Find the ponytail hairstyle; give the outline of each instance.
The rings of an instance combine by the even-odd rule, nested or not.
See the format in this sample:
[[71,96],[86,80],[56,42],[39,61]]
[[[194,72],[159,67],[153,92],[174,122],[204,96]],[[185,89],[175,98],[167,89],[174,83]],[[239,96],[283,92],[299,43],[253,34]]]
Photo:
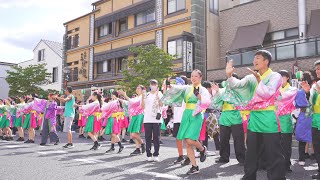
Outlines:
[[96,92],[95,93],[94,91],[93,96],[96,96],[99,102],[100,106],[101,109],[102,106],[102,98],[101,94],[100,94]]

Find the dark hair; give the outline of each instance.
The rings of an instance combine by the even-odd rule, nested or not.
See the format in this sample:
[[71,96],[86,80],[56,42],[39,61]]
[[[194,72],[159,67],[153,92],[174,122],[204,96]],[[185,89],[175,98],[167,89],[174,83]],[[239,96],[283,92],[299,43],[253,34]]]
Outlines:
[[289,82],[290,78],[290,77],[289,73],[285,70],[282,70],[278,72],[282,77],[287,77],[288,78],[287,82]]
[[38,95],[34,93],[32,95],[33,98],[38,98]]
[[101,94],[100,94],[96,92],[95,93],[94,91],[93,96],[97,96],[98,102],[99,100],[100,107],[101,109],[102,105],[102,98]]
[[308,71],[305,71],[303,74],[303,76],[302,81],[306,81],[310,86],[312,85],[313,81],[310,74],[312,74]]
[[197,72],[198,73],[201,78],[202,76],[202,72],[198,69],[194,69],[193,72]]
[[204,81],[202,85],[203,87],[207,88],[211,88],[212,87],[211,82],[207,81]]
[[315,70],[313,70],[312,72],[311,70],[311,74],[314,78],[311,80],[316,81],[320,78],[318,78]]
[[113,95],[117,97],[118,99],[119,97],[119,93],[117,91],[113,91],[112,94]]
[[72,93],[72,87],[69,86],[66,88],[69,93]]
[[265,50],[260,50],[256,52],[255,55],[256,57],[256,55],[260,55],[264,57],[264,59],[267,59],[268,61],[268,68],[270,66],[272,58],[272,55],[269,51]]
[[184,80],[186,86],[187,84],[188,86],[188,80],[186,76],[183,75],[179,77]]
[[104,102],[107,103],[111,100],[110,99],[109,97],[105,97]]
[[240,79],[238,75],[235,73],[233,73],[232,76],[233,77],[237,79]]

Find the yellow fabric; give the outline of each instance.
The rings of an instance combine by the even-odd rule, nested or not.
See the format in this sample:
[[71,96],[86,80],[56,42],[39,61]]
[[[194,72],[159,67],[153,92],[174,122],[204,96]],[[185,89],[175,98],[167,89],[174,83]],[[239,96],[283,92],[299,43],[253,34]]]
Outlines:
[[7,115],[7,111],[6,113],[5,111],[3,115]]
[[222,111],[228,111],[235,110],[234,106],[233,105],[226,102],[224,102],[223,106]]
[[39,117],[43,118],[44,116],[44,114],[39,114]]
[[318,114],[319,112],[320,114],[320,105],[315,105],[314,108],[314,112]]
[[79,120],[83,119],[82,118],[82,113],[79,113]]
[[36,113],[36,111],[35,110],[31,110],[30,113]]
[[249,110],[243,110],[245,111],[240,111],[240,113],[244,121],[247,121],[248,120],[247,116],[251,113],[250,112]]
[[100,120],[100,119],[102,115],[103,114],[99,112],[95,112],[93,115],[98,119],[96,120]]
[[186,109],[191,109],[192,110],[196,109],[196,104],[194,103],[186,103]]
[[282,87],[281,86],[280,91],[282,94],[285,90],[286,92],[286,89],[290,87],[290,84],[288,82],[285,87]]
[[268,70],[262,75],[260,75],[260,79],[263,80],[271,73],[272,73],[272,71],[269,67]]
[[255,110],[252,111],[276,111],[276,106],[269,106],[266,108]]
[[120,119],[124,119],[124,117],[125,113],[123,112],[115,112],[117,113],[112,113],[112,117],[116,118],[118,122]]

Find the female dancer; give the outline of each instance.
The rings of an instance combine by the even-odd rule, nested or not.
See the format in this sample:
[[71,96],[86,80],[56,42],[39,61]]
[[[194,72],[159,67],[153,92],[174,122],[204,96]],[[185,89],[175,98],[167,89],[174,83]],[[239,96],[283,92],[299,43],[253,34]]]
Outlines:
[[199,168],[196,163],[195,155],[193,147],[199,148],[200,152],[200,161],[204,162],[206,158],[206,147],[201,145],[202,144],[198,141],[203,121],[203,115],[201,112],[209,107],[210,103],[210,95],[207,89],[201,86],[202,74],[200,70],[194,70],[191,75],[192,86],[173,86],[166,92],[164,96],[161,100],[163,104],[177,106],[181,106],[183,99],[186,103],[186,108],[184,111],[179,131],[176,139],[185,140],[187,148],[187,154],[192,164],[191,169],[186,174],[195,174],[199,173]]
[[17,110],[16,113],[16,119],[14,123],[14,128],[15,126],[18,130],[19,138],[18,137],[17,141],[24,141],[24,132],[22,126],[23,128],[23,124],[25,117],[25,116],[22,111],[23,109],[26,105],[25,100],[27,99],[23,96],[19,98],[20,102],[20,103],[16,105]]
[[33,103],[34,99],[33,98],[29,98],[31,99],[28,99],[28,103],[27,104],[22,111],[25,115],[25,119],[23,124],[23,128],[28,130],[29,139],[23,143],[34,143],[35,131],[34,129],[37,127],[36,118],[36,112],[33,108]]
[[145,95],[144,90],[145,92],[145,87],[141,85],[137,85],[139,86],[136,89],[137,97],[133,98],[129,98],[125,92],[121,90],[119,91],[121,95],[125,97],[128,101],[128,102],[121,100],[123,105],[124,105],[128,104],[128,108],[129,114],[132,118],[130,124],[128,128],[128,132],[131,133],[131,137],[135,140],[136,147],[135,151],[130,154],[133,155],[140,155],[140,154],[145,152],[145,146],[140,136],[140,132],[142,131],[142,127],[143,123],[144,115],[143,116],[144,107],[141,106],[142,99],[144,99]]
[[89,137],[94,141],[94,145],[93,146],[90,150],[96,150],[100,148],[102,146],[101,145],[97,140],[97,134],[100,130],[101,129],[100,116],[100,110],[102,103],[101,96],[99,93],[95,92],[94,91],[91,98],[93,102],[90,103],[86,105],[79,105],[75,104],[74,106],[78,107],[83,110],[83,114],[87,116],[88,116],[87,122],[86,126],[84,130],[85,133],[88,133]]
[[[114,146],[116,142],[117,144],[118,142],[119,148],[118,153],[122,152],[122,151],[124,148],[120,141],[119,135],[121,131],[120,124],[124,119],[124,112],[122,108],[122,106],[119,100],[118,99],[118,92],[114,91],[113,91],[111,96],[113,101],[110,101],[106,106],[112,113],[108,118],[105,130],[105,134],[110,135],[111,133],[111,145],[110,149],[105,152],[107,153],[116,151],[115,150]],[[103,108],[102,111],[104,110]]]

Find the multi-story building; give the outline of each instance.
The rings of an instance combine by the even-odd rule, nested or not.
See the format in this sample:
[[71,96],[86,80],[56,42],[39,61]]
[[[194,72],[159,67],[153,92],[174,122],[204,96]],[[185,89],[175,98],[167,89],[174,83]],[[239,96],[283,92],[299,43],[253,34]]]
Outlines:
[[61,43],[56,42],[47,40],[40,40],[36,47],[33,50],[34,55],[33,59],[25,61],[18,63],[18,65],[25,68],[26,67],[30,65],[35,65],[43,63],[46,63],[46,66],[47,72],[51,74],[51,77],[49,83],[41,86],[39,86],[45,90],[51,89],[53,90],[60,91],[62,87],[62,52],[63,47]]
[[8,97],[9,91],[10,89],[8,84],[6,80],[7,74],[7,70],[12,70],[11,67],[16,65],[16,64],[4,62],[0,62],[0,90],[1,88],[0,95],[0,99],[4,99]]
[[68,85],[76,89],[76,95],[80,98],[80,90],[94,87],[113,87],[118,80],[122,78],[121,71],[127,68],[127,64],[125,58],[129,60],[133,58],[133,54],[128,50],[129,47],[143,45],[154,44],[168,53],[176,56],[174,63],[173,71],[178,74],[189,74],[195,68],[202,70],[205,77],[207,68],[211,69],[217,66],[215,59],[219,59],[220,55],[219,47],[218,0],[100,0],[92,4],[93,11],[75,19],[65,23],[65,39],[64,43],[65,53],[65,69],[69,77]]
[[320,0],[226,0],[222,0],[220,4],[219,25],[220,23],[220,52],[221,58],[217,64],[213,69],[208,69],[208,79],[217,80],[222,80],[226,78],[225,73],[225,64],[226,60],[233,59],[236,67],[236,72],[242,77],[249,73],[245,68],[251,66],[255,51],[258,49],[267,49],[273,54],[273,60],[270,67],[275,71],[285,69],[294,74],[298,69],[305,70],[312,70],[315,60],[320,59]]

